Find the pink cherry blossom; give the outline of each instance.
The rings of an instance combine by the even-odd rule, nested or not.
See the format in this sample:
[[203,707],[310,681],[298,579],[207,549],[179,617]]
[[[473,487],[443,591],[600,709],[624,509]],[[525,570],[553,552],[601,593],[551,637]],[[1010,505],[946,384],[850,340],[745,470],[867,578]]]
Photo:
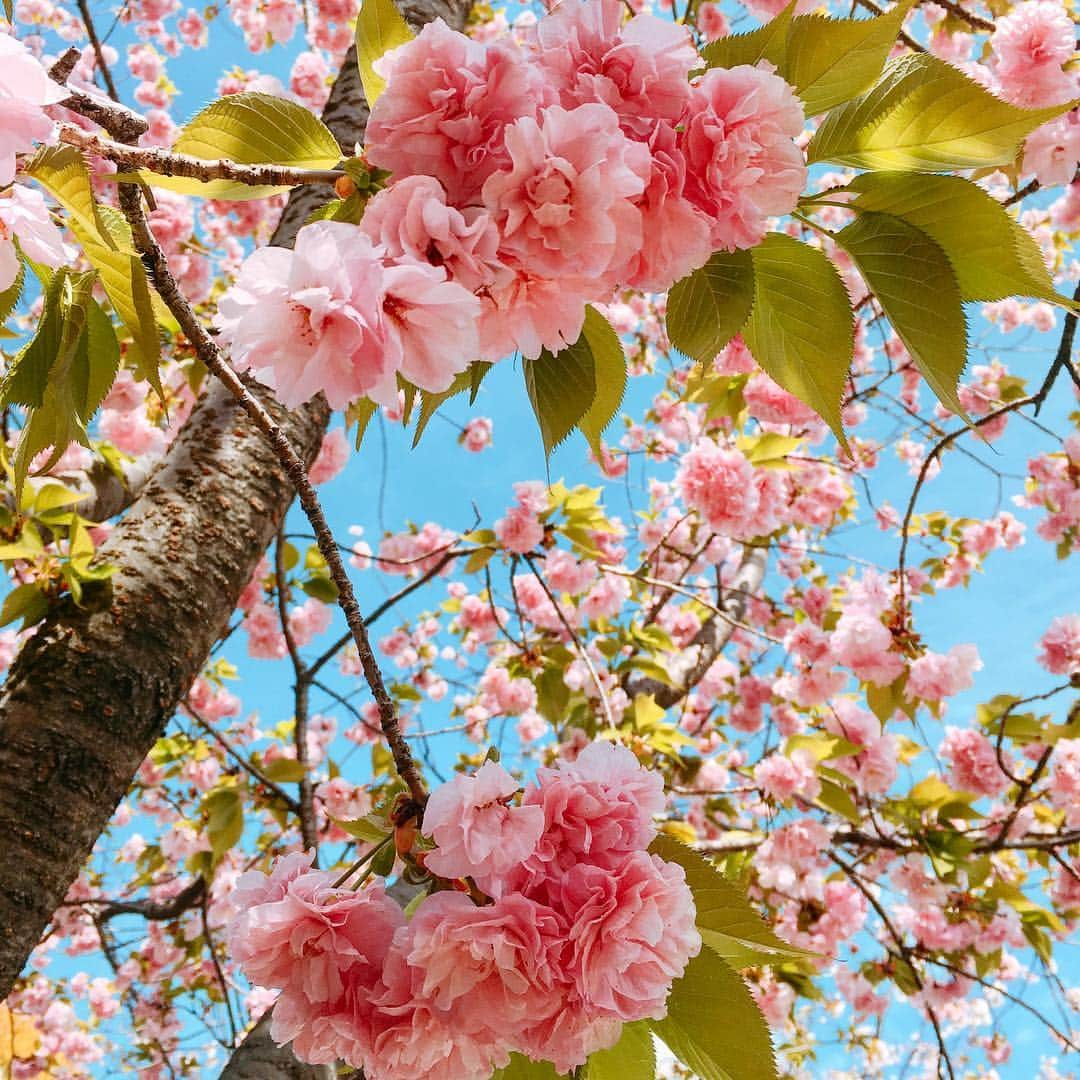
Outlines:
[[493,421],[488,417],[474,417],[467,422],[463,429],[460,441],[467,451],[473,453],[478,453],[492,445]]
[[[62,234],[51,218],[42,194],[36,190],[17,184],[0,194],[0,293],[10,288],[18,276],[19,261],[13,240],[17,240],[24,253],[31,259],[48,267],[56,268],[71,262],[75,256],[74,251],[63,242]],[[0,33],[0,42],[5,38]]]
[[[951,763],[950,782],[961,790],[988,796],[997,796],[1002,794],[1010,784],[1009,777],[1002,771],[994,747],[986,736],[974,730],[962,730],[951,726],[946,728],[945,737],[939,749],[941,754]],[[1006,750],[1001,757],[1007,767],[1011,767],[1011,758]]]
[[688,74],[701,63],[687,28],[647,13],[638,14],[623,26],[624,9],[618,0],[563,0],[537,27],[537,59],[562,106],[568,109],[598,101],[615,110],[626,133],[646,140],[658,121],[677,122],[689,97]]
[[499,877],[534,853],[544,825],[543,810],[533,805],[509,806],[518,786],[514,778],[495,762],[487,761],[473,777],[460,775],[433,791],[424,813],[424,831],[437,843],[437,850],[426,855],[425,864],[433,873],[450,878],[472,876],[492,886],[495,895],[499,890]]
[[1044,186],[1066,185],[1071,182],[1080,161],[1080,119],[1075,110],[1042,126],[1029,136],[1024,145],[1023,166],[1025,173],[1032,175]]
[[783,803],[797,797],[812,801],[820,792],[820,782],[812,759],[805,750],[796,750],[790,756],[774,753],[757,764],[754,770],[754,781],[764,793]]
[[893,648],[893,636],[877,615],[858,608],[849,608],[842,614],[830,639],[832,652],[837,663],[850,667],[857,678],[881,687],[891,683],[904,671],[904,660]]
[[1075,49],[1074,28],[1066,8],[1052,0],[1025,0],[996,21],[990,40],[994,74],[999,82],[1002,96],[1013,103],[1028,107],[1050,105],[1066,101],[1075,94],[1076,78],[1064,72],[1063,65],[1073,58]]
[[505,39],[482,45],[453,30],[440,19],[426,25],[414,40],[388,53],[380,62],[380,71],[389,83],[373,107],[366,131],[368,160],[402,178],[418,174],[434,177],[443,184],[451,203],[460,207],[475,201],[487,177],[507,160],[503,140],[505,128],[520,117],[533,115],[545,96],[543,81],[534,67],[528,64],[513,41]]
[[793,141],[803,127],[803,111],[790,86],[777,76],[757,67],[739,66],[731,69],[711,68],[694,84],[679,143],[687,159],[687,198],[710,219],[713,247],[728,250],[752,247],[764,237],[767,217],[792,211],[807,179],[803,155]]
[[1080,615],[1070,614],[1055,617],[1039,642],[1042,650],[1037,661],[1051,674],[1071,676],[1080,671]]
[[384,270],[378,251],[353,225],[323,221],[301,228],[293,251],[275,247],[261,248],[246,260],[235,283],[220,300],[216,324],[238,370],[248,370],[275,390],[284,404],[293,408],[322,391],[333,408],[340,409],[386,383],[398,365],[400,344],[390,332],[382,311],[385,292]]
[[643,192],[649,169],[647,148],[626,138],[619,129],[618,116],[605,105],[592,103],[569,110],[555,105],[541,111],[538,120],[525,116],[505,129],[505,144],[511,163],[493,174],[484,182],[483,199],[502,233],[501,256],[528,273],[555,279],[566,277],[595,279],[620,272],[642,244],[641,215],[632,200]]
[[309,479],[316,485],[326,483],[341,473],[348,461],[350,449],[349,440],[343,428],[335,428],[324,436],[318,453],[309,470]]
[[913,661],[910,668],[906,690],[909,695],[929,701],[936,701],[958,694],[974,685],[973,673],[983,668],[977,649],[972,645],[959,645],[953,647],[948,654],[927,653]]
[[54,124],[42,107],[65,100],[69,92],[52,81],[45,69],[24,44],[8,34],[0,31],[0,188],[14,180],[16,155],[33,151],[35,142],[47,141],[53,133]]
[[489,215],[476,206],[460,210],[447,204],[445,191],[439,181],[429,176],[408,176],[375,195],[365,209],[361,227],[374,243],[381,246],[390,260],[406,258],[443,267],[449,279],[473,291],[509,278],[509,272],[498,260],[499,235]]
[[570,954],[567,962],[579,995],[592,1009],[628,1022],[645,1018],[661,1019],[667,1013],[667,998],[672,982],[682,974],[689,960],[700,952],[701,940],[695,924],[696,910],[682,867],[643,852],[634,852],[612,869],[586,864],[575,866],[562,879],[559,893],[563,909],[574,914],[568,935]]
[[532,514],[521,507],[512,507],[504,518],[495,523],[494,530],[498,540],[509,552],[526,553],[531,551],[544,539],[544,525]]
[[704,437],[697,440],[683,458],[674,483],[687,506],[701,514],[712,529],[725,535],[742,536],[745,523],[757,510],[758,494],[753,482],[753,468],[745,457],[737,450],[720,446],[711,438]]
[[539,844],[526,865],[531,876],[547,878],[584,860],[603,867],[614,867],[628,853],[645,849],[657,832],[653,819],[664,807],[663,781],[659,774],[642,768],[630,750],[614,743],[598,742],[588,744],[574,762],[538,770],[537,781],[527,787],[522,800],[523,807],[542,807],[544,822]]

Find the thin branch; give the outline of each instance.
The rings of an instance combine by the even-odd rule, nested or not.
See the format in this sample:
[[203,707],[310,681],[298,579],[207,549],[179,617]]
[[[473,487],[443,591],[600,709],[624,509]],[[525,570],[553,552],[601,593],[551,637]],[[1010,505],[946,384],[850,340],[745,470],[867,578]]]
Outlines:
[[356,597],[317,494],[307,474],[306,466],[268,410],[249,390],[227,362],[181,292],[163,252],[148,227],[139,190],[127,184],[120,189],[120,205],[131,227],[133,239],[157,290],[208,371],[220,380],[266,438],[292,483],[316,537],[316,541],[338,593],[338,601],[357,647],[361,667],[379,710],[381,727],[392,754],[396,770],[409,790],[419,815],[428,796],[406,740],[402,738],[395,701],[387,690]]
[[119,95],[109,66],[105,58],[102,46],[97,34],[96,29],[89,7],[88,0],[77,0],[82,21],[95,56],[97,68],[101,73],[105,86],[110,98],[115,102],[119,102]]
[[[1071,355],[1077,327],[1077,315],[1075,311],[1070,310],[1065,317],[1062,335],[1055,357],[1043,383],[1034,398],[1035,406],[1034,412],[1037,416],[1062,370],[1067,370],[1076,386],[1080,388],[1080,376],[1071,359]],[[1073,295],[1073,301],[1080,301],[1080,283],[1079,281]]]
[[587,650],[566,618],[557,600],[529,554],[522,556],[547,597],[554,607],[560,622],[570,637],[578,653],[586,667],[597,691],[603,711],[606,724],[611,731],[617,730],[611,704],[598,672]]
[[59,131],[60,141],[116,163],[136,169],[143,169],[167,177],[184,177],[206,182],[214,180],[228,180],[251,186],[273,186],[292,187],[300,185],[333,183],[346,173],[339,170],[321,170],[293,168],[275,165],[245,165],[224,158],[207,160],[154,147],[142,148],[125,145],[84,131],[72,125],[62,125]]

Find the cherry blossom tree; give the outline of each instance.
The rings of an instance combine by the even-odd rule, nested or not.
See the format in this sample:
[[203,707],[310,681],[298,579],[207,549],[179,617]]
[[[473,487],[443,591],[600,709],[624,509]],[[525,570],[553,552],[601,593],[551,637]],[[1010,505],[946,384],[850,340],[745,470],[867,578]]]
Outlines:
[[[1043,576],[1063,581],[1080,539],[1076,342],[1079,129],[1073,17],[1057,2],[857,4],[859,13],[756,0],[743,6],[570,0],[536,11],[443,0],[237,0],[199,12],[172,0],[129,0],[117,8],[6,0],[0,40],[0,319],[4,319],[1,693],[0,1066],[13,1077],[167,1076],[649,1080],[657,1076],[1007,1076],[1014,1067],[1058,1078],[1080,1052],[1076,961],[1068,952],[1080,908],[1080,615],[1048,610],[1036,641],[952,619],[947,642],[925,628],[964,588],[1034,548]],[[422,454],[434,419],[457,423],[462,460],[497,461],[508,439],[488,391],[510,368],[535,420],[536,473],[465,522],[433,521],[432,491],[414,492],[415,520],[375,534],[367,511],[340,520],[333,494],[400,427]],[[181,125],[173,104],[187,69],[231,36],[281,74],[226,70],[214,100]],[[1032,655],[1041,674],[972,704],[988,634]],[[961,462],[999,495],[989,515],[930,502]],[[280,668],[292,691],[272,717],[245,706]],[[1018,1033],[1036,1029],[1043,1061],[1019,1064]]]

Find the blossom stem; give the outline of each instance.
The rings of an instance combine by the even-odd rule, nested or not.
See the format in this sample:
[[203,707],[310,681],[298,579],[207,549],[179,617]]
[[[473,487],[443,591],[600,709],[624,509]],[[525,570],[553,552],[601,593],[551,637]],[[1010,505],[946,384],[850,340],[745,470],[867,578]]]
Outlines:
[[253,395],[227,361],[180,291],[164,253],[149,229],[136,186],[125,185],[120,188],[120,204],[132,230],[133,239],[155,287],[206,368],[221,381],[266,438],[291,481],[315,535],[317,544],[338,592],[338,600],[356,645],[361,667],[378,708],[382,731],[390,748],[396,771],[410,792],[419,815],[428,796],[408,745],[402,735],[395,702],[386,688],[355,593],[317,495],[307,473],[306,466],[266,407]]
[[228,180],[251,186],[293,187],[304,184],[332,183],[346,173],[337,169],[321,170],[292,168],[271,164],[242,164],[226,159],[204,159],[157,148],[134,147],[84,131],[72,125],[63,125],[58,132],[60,141],[119,164],[169,177],[185,177],[201,181]]
[[358,870],[371,860],[380,851],[395,838],[392,833],[374,846],[356,861],[337,879],[333,883],[332,888],[342,887],[347,880]]

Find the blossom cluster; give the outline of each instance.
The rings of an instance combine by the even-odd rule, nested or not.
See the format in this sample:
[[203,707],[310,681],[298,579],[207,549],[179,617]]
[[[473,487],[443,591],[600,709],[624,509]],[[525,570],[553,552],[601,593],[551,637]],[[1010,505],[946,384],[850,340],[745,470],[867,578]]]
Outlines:
[[476,42],[438,20],[376,63],[388,86],[373,106],[367,129],[366,160],[391,174],[391,183],[369,200],[360,223],[319,222],[302,229],[294,252],[262,249],[250,258],[220,305],[218,326],[236,364],[274,387],[286,405],[297,405],[321,390],[336,409],[365,395],[386,406],[396,402],[398,374],[426,391],[442,392],[473,359],[495,361],[516,351],[531,359],[574,342],[581,333],[587,302],[607,300],[619,286],[661,291],[706,262],[713,250],[752,247],[763,238],[768,217],[792,210],[807,178],[803,156],[795,141],[803,126],[803,110],[787,83],[764,67],[716,68],[690,79],[702,63],[687,28],[644,12],[625,22],[619,0],[566,0],[538,22],[531,38],[522,45],[509,36]]
[[656,831],[652,818],[664,805],[663,778],[641,768],[629,749],[609,743],[593,743],[572,761],[541,771],[518,799],[517,781],[491,760],[470,776],[459,776],[432,793],[422,826],[437,846],[416,855],[436,886],[408,919],[379,883],[356,889],[338,886],[336,872],[311,870],[312,856],[296,853],[281,858],[269,876],[254,870],[238,881],[230,933],[232,953],[253,983],[280,989],[270,1032],[279,1043],[291,1040],[297,1057],[314,1064],[343,1060],[363,1069],[369,1080],[484,1080],[516,1051],[568,1071],[599,1049],[614,1046],[624,1022],[664,1016],[670,987],[701,948],[693,901],[682,868],[647,852]]

